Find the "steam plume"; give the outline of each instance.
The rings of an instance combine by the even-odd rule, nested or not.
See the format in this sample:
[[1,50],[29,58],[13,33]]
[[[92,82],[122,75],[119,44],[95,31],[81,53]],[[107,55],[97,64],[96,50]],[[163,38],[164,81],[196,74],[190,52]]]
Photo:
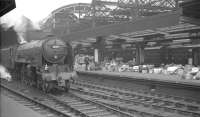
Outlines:
[[32,31],[37,30],[41,29],[40,28],[38,24],[34,23],[28,18],[27,17],[22,15],[22,16],[17,17],[14,19],[8,17],[1,19],[1,23],[3,23],[7,25],[7,28],[11,27],[15,27],[14,28],[17,33],[18,37],[18,42],[20,43],[24,43],[30,41],[28,38],[28,34]]
[[11,75],[10,74],[6,68],[4,66],[0,65],[0,78],[3,79],[8,80],[6,81],[11,81],[12,79]]

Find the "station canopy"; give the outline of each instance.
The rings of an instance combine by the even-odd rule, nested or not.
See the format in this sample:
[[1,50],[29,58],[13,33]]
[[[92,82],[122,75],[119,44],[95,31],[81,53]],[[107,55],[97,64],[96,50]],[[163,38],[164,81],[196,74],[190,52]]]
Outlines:
[[128,46],[134,47],[131,45],[138,43],[142,43],[146,46],[154,46],[152,47],[160,46],[164,46],[179,45],[199,47],[200,41],[200,27],[198,23],[200,14],[196,11],[200,11],[198,6],[200,2],[197,0],[187,0],[179,5],[183,8],[177,10],[166,13],[156,15],[147,17],[139,18],[132,21],[116,24],[101,26],[84,30],[83,31],[73,32],[72,33],[63,35],[62,38],[64,40],[70,40],[74,44],[81,44],[87,47],[92,45],[96,40],[100,38],[105,40],[108,47],[114,44],[119,43],[125,47]]
[[125,23],[116,24],[101,26],[94,28],[87,29],[82,31],[75,32],[69,33],[71,34],[66,34],[61,37],[64,40],[73,41],[77,41],[84,40],[88,38],[95,38],[101,36],[117,35],[123,33],[131,32],[142,31],[147,29],[151,29],[162,28],[179,24],[180,19],[181,11],[173,11],[175,12],[171,12],[157,15],[153,16],[146,17],[134,20],[135,21],[123,22]]
[[[195,47],[200,47],[200,26],[192,24],[186,23],[182,24],[180,24],[172,26],[161,28],[152,29],[148,29],[140,31],[130,32],[122,33],[114,35],[110,35],[103,37],[105,39],[106,43],[106,48],[112,48],[111,46],[115,44],[119,43],[125,48],[133,47],[134,48],[137,43],[144,43],[146,47],[158,47],[163,46],[178,47],[182,46]],[[83,46],[87,47],[91,44],[96,42],[96,39],[94,38],[87,38],[86,40],[82,41],[73,41],[73,44],[83,44]]]

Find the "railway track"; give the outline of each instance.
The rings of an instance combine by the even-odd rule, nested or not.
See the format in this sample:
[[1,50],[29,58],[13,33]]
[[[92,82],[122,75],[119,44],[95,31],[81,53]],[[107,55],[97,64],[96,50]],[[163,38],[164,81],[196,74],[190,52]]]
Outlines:
[[46,96],[39,100],[35,99],[30,96],[16,90],[10,88],[5,85],[1,84],[1,89],[5,90],[15,96],[10,96],[15,98],[20,102],[25,103],[26,106],[30,107],[39,112],[46,113],[46,116],[51,117],[61,116],[64,117],[135,117],[130,114],[123,112],[118,109],[115,109],[111,107],[101,103],[98,103],[94,101],[93,102],[91,98],[87,98],[69,93],[65,93],[62,95],[58,95],[46,94]]
[[27,107],[28,107],[41,114],[47,117],[70,117],[69,113],[60,112],[62,111],[56,109],[49,105],[44,103],[45,102],[38,101],[31,97],[17,91],[10,88],[6,86],[1,84],[1,93],[2,93],[7,96],[13,99],[21,104],[22,104]]
[[[98,84],[82,81],[75,81],[73,85],[72,86],[74,87],[74,91],[78,92],[82,92],[82,95],[88,95],[99,98],[97,100],[114,108],[119,108],[124,111],[135,115],[147,117],[149,116],[164,117],[200,117],[200,102],[196,100],[181,98],[183,97],[178,97],[166,95],[157,94],[148,92],[144,93],[142,93],[134,92],[116,88],[105,86],[100,85]],[[101,100],[104,99],[104,101]]]
[[134,117],[133,115],[123,112],[118,109],[115,109],[106,105],[106,104],[99,103],[92,100],[96,100],[96,98],[94,98],[83,96],[79,94],[78,95],[74,94],[71,94],[69,98],[69,95],[65,93],[61,96],[57,97],[53,96],[57,99],[60,100],[64,103],[68,105],[73,108],[75,108],[81,112],[84,117],[119,117]]

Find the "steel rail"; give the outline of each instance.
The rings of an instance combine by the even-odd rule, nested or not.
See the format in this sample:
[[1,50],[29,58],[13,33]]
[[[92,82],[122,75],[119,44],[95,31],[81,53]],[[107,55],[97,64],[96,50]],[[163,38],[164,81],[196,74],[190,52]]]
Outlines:
[[1,88],[2,88],[14,94],[15,95],[25,99],[30,102],[34,103],[39,106],[42,107],[47,110],[47,109],[51,111],[51,112],[55,114],[55,113],[59,116],[67,117],[71,117],[71,116],[58,110],[59,109],[56,109],[48,105],[36,100],[35,99],[20,92],[16,90],[10,88],[1,83],[0,84]]
[[[119,115],[121,117],[121,116],[126,117],[134,117],[134,115],[132,114],[127,113],[119,110],[120,109],[116,109],[106,105],[107,104],[103,104],[92,100],[95,100],[95,98],[91,99],[93,98],[85,98],[80,95],[75,95],[77,94],[71,93],[69,92],[64,94],[65,96],[61,98],[62,97],[58,97],[53,95],[48,95],[55,99],[60,101],[62,103],[66,103],[64,104],[69,105],[69,102],[66,101],[66,99],[69,95],[69,94],[70,93],[70,95],[73,99],[74,98],[75,98],[82,101],[86,102],[86,104],[88,104],[87,103],[96,105],[100,107],[100,108],[104,108],[109,111],[113,112],[115,114]],[[81,107],[84,108],[84,104],[81,104],[77,105],[77,107]],[[87,108],[87,106],[91,106],[91,105],[85,105]],[[83,111],[82,113],[84,113]]]
[[[77,85],[80,85],[84,87],[84,86],[88,88],[90,87],[91,89],[90,91],[88,91],[85,92],[85,94],[95,95],[99,97],[105,98],[109,98],[112,100],[117,100],[115,99],[128,103],[139,104],[145,106],[143,107],[148,107],[153,108],[157,110],[163,110],[172,111],[172,113],[178,113],[176,114],[184,113],[188,114],[192,116],[200,116],[200,111],[199,113],[200,107],[200,105],[198,104],[193,105],[192,103],[184,102],[179,101],[171,99],[167,99],[164,97],[158,97],[148,96],[144,94],[139,94],[137,93],[135,94],[132,92],[125,91],[121,92],[120,90],[112,89],[114,88],[105,87],[94,84],[78,83],[76,81]],[[124,98],[119,98],[119,93],[121,97],[122,95],[123,97]],[[114,95],[113,94],[114,93],[117,94],[118,92],[118,95]],[[93,90],[93,92],[91,92],[91,90]],[[111,96],[108,94],[112,94]],[[91,85],[91,88],[90,86],[88,85]],[[84,92],[84,90],[81,91]]]
[[[17,90],[11,88],[1,83],[1,87],[8,90],[9,91],[36,104],[48,109],[54,112],[55,111],[60,115],[61,115],[64,117],[69,117],[73,114],[71,114],[72,112],[75,116],[88,117],[101,115],[100,116],[106,115],[104,116],[118,117],[122,117],[120,116],[127,117],[135,117],[134,115],[126,113],[116,109],[109,107],[111,106],[103,105],[105,104],[95,102],[89,99],[84,98],[80,96],[69,93],[65,93],[65,95],[64,100],[61,100],[61,96],[56,96],[52,94],[45,94],[45,96],[41,98],[45,98],[45,101],[40,101],[36,100],[27,94],[25,94]],[[95,109],[91,110],[93,109],[88,110],[88,105],[91,107],[95,107]],[[79,105],[73,106],[75,105],[71,105],[76,103],[77,104]],[[68,99],[68,103],[67,102],[66,104],[66,99]],[[63,108],[66,108],[66,110],[63,110]],[[66,111],[68,111],[68,114],[66,114]],[[81,107],[82,107],[82,109],[78,108]],[[69,103],[73,103],[71,104],[69,104]],[[49,104],[50,102],[50,106]]]

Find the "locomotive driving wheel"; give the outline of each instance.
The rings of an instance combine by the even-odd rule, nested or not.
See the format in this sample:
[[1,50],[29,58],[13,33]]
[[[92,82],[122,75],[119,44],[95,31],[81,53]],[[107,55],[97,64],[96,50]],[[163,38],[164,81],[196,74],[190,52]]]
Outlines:
[[40,75],[38,75],[36,85],[37,88],[42,90],[42,85],[43,83]]
[[66,92],[68,92],[70,88],[70,83],[67,79],[65,82],[65,88],[64,88]]
[[36,88],[41,89],[41,87],[39,81],[37,79]]
[[42,85],[42,89],[45,93],[49,93],[50,91],[50,87],[48,82],[47,81],[43,81]]
[[25,84],[26,84],[25,73],[25,71],[24,66],[23,66],[20,72],[21,82]]

